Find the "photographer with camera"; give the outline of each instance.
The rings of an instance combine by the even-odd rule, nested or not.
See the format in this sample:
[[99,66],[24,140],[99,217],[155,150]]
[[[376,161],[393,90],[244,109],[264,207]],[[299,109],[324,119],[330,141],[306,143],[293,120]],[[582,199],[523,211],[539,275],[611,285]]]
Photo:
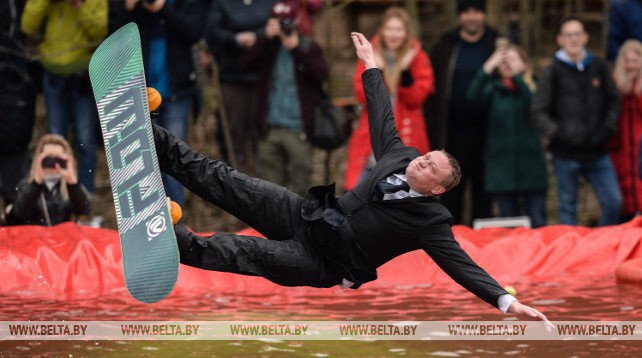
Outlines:
[[19,185],[16,200],[12,207],[8,207],[7,222],[12,225],[35,225],[52,226],[72,219],[81,220],[86,220],[89,213],[89,194],[83,185],[79,182],[72,149],[68,142],[60,135],[52,134],[46,134],[38,141],[34,155],[29,176]]
[[311,134],[315,106],[319,101],[321,84],[327,78],[328,72],[322,49],[311,37],[299,35],[295,24],[296,4],[292,1],[278,1],[273,4],[264,33],[257,38],[256,44],[247,51],[241,62],[244,67],[258,70],[260,74],[257,105],[257,125],[261,139],[259,143],[259,169],[262,178],[287,187],[296,193],[304,194],[308,187],[312,163],[312,148],[306,138]]

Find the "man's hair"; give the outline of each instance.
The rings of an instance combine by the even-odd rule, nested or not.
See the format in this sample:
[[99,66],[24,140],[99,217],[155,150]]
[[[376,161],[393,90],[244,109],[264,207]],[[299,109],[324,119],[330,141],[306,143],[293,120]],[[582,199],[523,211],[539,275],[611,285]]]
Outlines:
[[486,1],[484,0],[458,0],[457,3],[457,14],[459,14],[463,12],[468,10],[469,8],[473,8],[480,11],[485,12],[486,12]]
[[459,184],[462,175],[461,168],[457,160],[454,156],[442,149],[441,152],[445,155],[448,160],[451,167],[450,175],[442,182],[446,192],[450,190]]
[[582,26],[585,32],[586,30],[586,26],[584,21],[579,16],[575,15],[569,15],[564,17],[559,21],[558,26],[558,34],[561,34],[562,30],[562,27],[567,23],[573,21],[575,21],[579,22]]

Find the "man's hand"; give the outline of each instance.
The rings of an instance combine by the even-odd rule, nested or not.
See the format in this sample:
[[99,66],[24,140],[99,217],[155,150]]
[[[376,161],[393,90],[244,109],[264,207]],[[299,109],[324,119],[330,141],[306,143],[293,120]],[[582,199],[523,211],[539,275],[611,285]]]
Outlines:
[[245,32],[240,32],[236,34],[235,38],[237,43],[239,47],[244,48],[249,48],[253,46],[256,41],[256,35],[254,32],[250,31],[243,31]]
[[516,300],[508,307],[507,313],[513,314],[515,316],[520,320],[527,321],[543,321],[547,329],[550,330],[554,327],[552,323],[547,319],[545,315],[536,309],[530,307],[522,304]]
[[152,13],[156,13],[163,9],[164,5],[165,7],[166,0],[156,0],[152,3],[149,3],[145,1],[142,2],[142,6],[149,12]]
[[367,40],[363,34],[356,32],[352,32],[351,35],[356,51],[357,56],[365,65],[366,69],[377,68],[377,65],[373,51],[371,43]]
[[281,31],[279,20],[275,18],[271,18],[267,21],[264,33],[265,35],[268,39],[272,39],[279,35]]

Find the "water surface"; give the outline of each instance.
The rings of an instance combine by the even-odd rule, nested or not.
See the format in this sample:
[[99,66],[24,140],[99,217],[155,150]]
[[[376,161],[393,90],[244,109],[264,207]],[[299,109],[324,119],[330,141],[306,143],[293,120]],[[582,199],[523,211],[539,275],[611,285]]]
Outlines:
[[[58,301],[18,296],[0,296],[0,320],[32,321],[115,320],[141,321],[148,320],[206,321],[277,320],[431,321],[460,320],[474,321],[511,319],[459,287],[422,285],[390,288],[363,288],[357,293],[350,290],[300,291],[293,290],[291,295],[274,296],[218,292],[192,297],[170,297],[156,304],[140,304],[122,293],[86,300]],[[68,357],[91,356],[182,356],[280,356],[325,357],[366,356],[509,357],[642,357],[642,341],[411,341],[291,341],[266,339],[253,341],[10,341],[0,342],[0,357],[21,356],[63,356]],[[519,300],[542,310],[552,321],[592,320],[642,321],[642,286],[616,284],[613,277],[603,277],[592,281],[514,283]]]

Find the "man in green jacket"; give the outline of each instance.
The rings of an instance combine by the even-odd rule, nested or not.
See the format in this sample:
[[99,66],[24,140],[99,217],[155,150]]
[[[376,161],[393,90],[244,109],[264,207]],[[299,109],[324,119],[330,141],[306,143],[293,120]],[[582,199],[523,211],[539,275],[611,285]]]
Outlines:
[[94,177],[96,169],[96,135],[98,120],[95,103],[93,98],[87,70],[91,56],[97,45],[107,36],[108,8],[108,0],[27,0],[21,20],[22,31],[27,35],[41,39],[38,46],[40,63],[44,69],[43,86],[49,132],[67,137],[70,121],[75,128],[75,147],[79,161],[79,180],[92,194],[94,190]]

